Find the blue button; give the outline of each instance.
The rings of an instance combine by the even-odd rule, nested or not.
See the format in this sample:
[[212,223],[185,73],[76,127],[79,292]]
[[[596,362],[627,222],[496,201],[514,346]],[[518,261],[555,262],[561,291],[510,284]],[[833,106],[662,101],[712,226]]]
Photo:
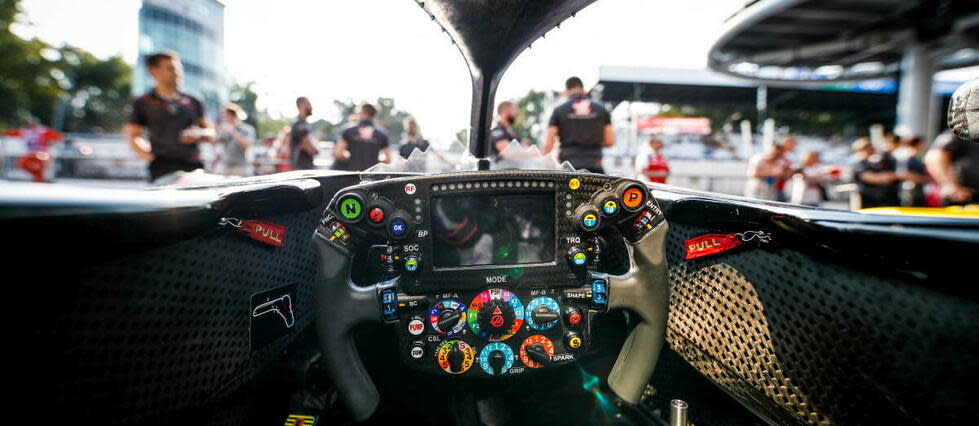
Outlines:
[[391,315],[395,313],[396,313],[396,305],[393,303],[384,303],[383,306],[383,314],[386,315]]
[[592,284],[592,289],[593,293],[607,293],[606,288],[606,284],[604,280],[594,280]]
[[384,290],[382,293],[382,302],[385,303],[390,303],[395,301],[395,293],[391,290]]
[[606,295],[603,293],[593,293],[593,303],[598,304],[605,304],[606,302]]
[[406,231],[406,225],[402,220],[398,220],[391,223],[390,227],[392,235],[399,236],[404,235]]

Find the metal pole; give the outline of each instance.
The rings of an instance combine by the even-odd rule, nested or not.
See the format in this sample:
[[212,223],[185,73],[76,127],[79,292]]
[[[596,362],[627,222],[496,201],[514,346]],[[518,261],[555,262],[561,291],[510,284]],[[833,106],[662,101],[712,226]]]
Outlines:
[[742,120],[740,124],[741,135],[742,139],[742,143],[744,151],[745,159],[750,159],[753,154],[753,135],[750,122],[747,120]]
[[935,70],[935,61],[931,57],[926,47],[920,44],[910,46],[903,54],[901,62],[900,82],[898,92],[897,115],[897,122],[895,126],[895,133],[907,137],[919,135],[926,137],[935,131],[928,128],[931,121],[929,117],[931,111],[932,81]]
[[670,420],[669,422],[670,426],[687,426],[688,422],[688,405],[684,400],[675,399],[670,402]]
[[764,123],[768,117],[767,116],[767,85],[759,85],[756,90],[756,101],[757,123]]
[[770,118],[765,120],[763,124],[762,143],[763,149],[767,152],[773,148],[775,140],[775,120]]

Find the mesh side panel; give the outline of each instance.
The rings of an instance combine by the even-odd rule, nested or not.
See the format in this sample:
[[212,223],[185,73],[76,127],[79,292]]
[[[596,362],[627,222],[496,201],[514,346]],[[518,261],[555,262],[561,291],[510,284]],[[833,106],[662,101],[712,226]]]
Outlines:
[[[273,248],[252,240],[231,228],[80,271],[54,284],[56,295],[48,302],[46,318],[38,324],[35,334],[46,353],[30,365],[38,380],[33,391],[64,416],[75,420],[96,419],[124,423],[165,421],[170,413],[200,406],[227,394],[254,376],[258,369],[280,357],[284,347],[312,320],[315,265],[310,239],[319,214],[316,210],[303,213],[261,218],[288,227],[285,248]],[[250,295],[291,283],[298,283],[294,308],[296,323],[289,335],[252,354],[250,347]]]
[[844,424],[975,423],[977,414],[969,408],[979,374],[979,335],[974,331],[979,319],[977,303],[951,297],[929,290],[924,286],[818,261],[792,250],[767,251],[753,248],[686,262],[683,240],[711,232],[672,223],[667,243],[672,291],[667,336],[669,345],[699,371],[774,423]]

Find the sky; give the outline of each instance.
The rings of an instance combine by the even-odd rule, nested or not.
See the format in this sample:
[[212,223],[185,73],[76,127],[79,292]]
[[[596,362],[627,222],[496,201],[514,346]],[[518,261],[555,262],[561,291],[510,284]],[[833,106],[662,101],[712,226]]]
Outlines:
[[[439,140],[452,139],[458,130],[468,128],[472,86],[466,65],[452,42],[413,0],[275,0],[225,0],[225,61],[230,78],[239,82],[256,81],[260,106],[275,114],[294,115],[294,97],[305,94],[314,102],[315,114],[332,121],[337,119],[331,99],[372,100],[381,96],[395,98],[396,106],[415,115],[427,136]],[[497,101],[521,96],[531,89],[562,90],[563,81],[572,74],[581,77],[587,86],[596,83],[601,65],[704,68],[707,52],[723,20],[740,8],[744,0],[604,0],[594,3],[532,45],[509,68],[498,91]],[[27,22],[14,28],[19,35],[38,38],[53,44],[71,43],[102,57],[120,54],[129,63],[136,62],[139,0],[21,0]]]
[[[457,131],[468,128],[472,88],[467,67],[452,42],[413,0],[225,0],[225,62],[230,79],[239,82],[255,81],[261,107],[277,115],[294,116],[294,98],[307,95],[314,104],[314,115],[334,121],[340,117],[332,107],[332,99],[360,101],[386,97],[394,98],[398,108],[414,114],[427,137],[438,143],[452,140]],[[599,0],[533,43],[508,69],[498,90],[497,101],[519,97],[531,90],[561,90],[565,78],[576,74],[589,86],[598,81],[599,66],[705,68],[710,45],[716,38],[725,19],[741,8],[745,0]],[[139,0],[22,0],[26,22],[13,28],[20,36],[35,37],[56,45],[68,42],[104,57],[119,54],[129,63],[136,62]],[[967,74],[976,74],[976,66]]]

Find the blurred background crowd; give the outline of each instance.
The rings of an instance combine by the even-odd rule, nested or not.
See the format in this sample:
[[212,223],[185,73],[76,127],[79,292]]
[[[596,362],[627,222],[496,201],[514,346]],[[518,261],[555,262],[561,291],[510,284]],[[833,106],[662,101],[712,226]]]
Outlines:
[[[953,137],[944,125],[949,96],[960,85],[979,76],[979,52],[966,41],[976,28],[956,23],[977,13],[975,4],[953,1],[943,10],[913,9],[905,16],[865,13],[865,20],[887,24],[925,15],[955,24],[926,42],[904,47],[896,42],[864,54],[864,62],[832,66],[788,65],[775,72],[764,63],[749,66],[732,58],[747,52],[733,32],[710,47],[709,69],[637,66],[581,65],[573,60],[561,70],[589,77],[552,78],[549,84],[497,99],[489,156],[505,156],[510,141],[556,155],[574,167],[694,189],[767,200],[842,209],[890,206],[933,207],[979,203],[979,147]],[[181,174],[197,170],[210,176],[244,177],[304,169],[364,170],[375,164],[433,149],[449,161],[464,154],[470,130],[444,131],[456,111],[447,107],[417,115],[397,106],[394,97],[324,98],[315,94],[316,72],[307,71],[309,91],[293,90],[285,96],[260,89],[262,82],[231,83],[224,64],[226,14],[240,5],[234,2],[141,0],[137,15],[139,47],[135,62],[119,56],[99,56],[71,44],[56,45],[36,36],[45,30],[32,23],[33,0],[11,0],[0,3],[0,48],[5,58],[0,68],[0,180],[128,187],[177,183]],[[721,27],[755,11],[755,2],[722,2],[733,15],[704,27]],[[802,27],[778,27],[772,22],[803,19],[788,10],[769,17],[753,31],[795,31]],[[562,114],[577,114],[587,100],[587,115],[595,117],[594,127],[586,129],[564,120]],[[830,7],[806,4],[829,22],[843,21]],[[834,48],[822,39],[825,62]],[[854,10],[874,7],[872,2],[855,2]],[[836,79],[842,72],[864,77]],[[888,34],[898,42],[904,32]]]

